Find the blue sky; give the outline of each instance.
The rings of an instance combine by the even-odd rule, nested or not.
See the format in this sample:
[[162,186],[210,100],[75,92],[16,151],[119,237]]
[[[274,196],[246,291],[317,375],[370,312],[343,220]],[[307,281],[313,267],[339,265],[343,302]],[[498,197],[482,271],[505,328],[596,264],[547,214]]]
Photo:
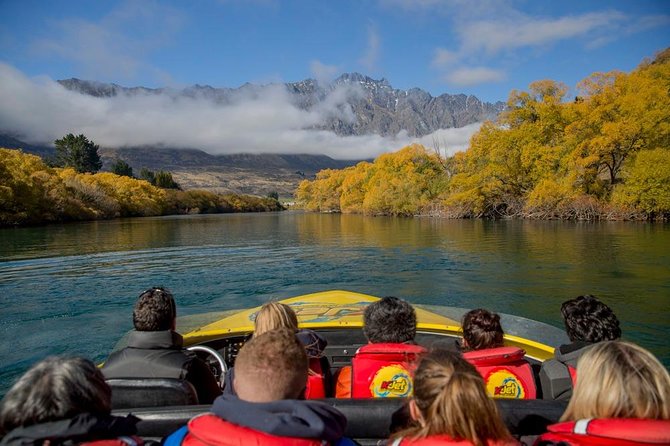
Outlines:
[[74,77],[116,83],[127,86],[176,87],[202,83],[218,87],[236,87],[246,82],[259,83],[298,81],[312,76],[326,81],[344,72],[359,72],[375,78],[385,77],[397,89],[422,88],[434,95],[445,93],[471,93],[486,101],[505,100],[512,89],[526,89],[531,81],[548,78],[561,81],[571,87],[594,71],[632,70],[641,60],[670,45],[670,1],[602,1],[352,0],[323,1],[233,0],[167,1],[137,0],[0,0],[0,61],[12,74],[36,82]]

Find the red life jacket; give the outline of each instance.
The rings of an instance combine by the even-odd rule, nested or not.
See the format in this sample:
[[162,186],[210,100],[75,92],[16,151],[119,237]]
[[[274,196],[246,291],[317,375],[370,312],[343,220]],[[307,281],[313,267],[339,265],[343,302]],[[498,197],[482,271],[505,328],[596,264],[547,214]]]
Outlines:
[[555,424],[548,427],[549,432],[540,436],[535,445],[541,445],[560,444],[568,446],[590,446],[594,445],[611,446],[629,446],[670,445],[670,420],[626,419],[587,419],[583,420]]
[[577,371],[575,367],[566,364],[571,380],[573,389],[575,387],[577,378]]
[[412,375],[416,368],[419,356],[427,350],[419,345],[388,343],[366,344],[359,348],[352,360],[352,398],[391,397],[407,397],[413,395],[413,388]]
[[[403,438],[399,443],[388,443],[389,446],[395,446],[396,444],[400,446],[442,446],[446,445],[455,446],[473,446],[473,443],[467,440],[455,440],[447,435],[437,435],[419,439],[407,439]],[[518,445],[518,442],[514,441],[507,443],[495,441],[497,442],[487,442],[487,446],[507,446]]]
[[325,443],[318,439],[312,439],[276,436],[231,423],[220,418],[213,414],[204,414],[191,419],[188,423],[188,431],[181,444],[185,446],[270,446],[274,445],[285,446],[320,446]]
[[318,399],[326,397],[325,384],[325,379],[320,359],[318,358],[309,358],[309,370],[315,374],[309,374],[306,385],[305,396],[306,399]]
[[469,362],[474,365],[485,380],[488,394],[495,398],[535,399],[537,390],[531,365],[524,359],[525,351],[516,347],[500,347],[496,348],[472,351],[464,353],[463,357]]

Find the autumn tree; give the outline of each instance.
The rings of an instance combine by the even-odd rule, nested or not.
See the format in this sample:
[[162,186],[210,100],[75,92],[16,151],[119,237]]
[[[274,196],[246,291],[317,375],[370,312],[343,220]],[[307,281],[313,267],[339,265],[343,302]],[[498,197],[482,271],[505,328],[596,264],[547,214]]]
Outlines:
[[82,134],[75,136],[70,133],[64,137],[54,141],[56,149],[56,164],[60,167],[71,167],[80,173],[94,173],[100,170],[102,163],[98,152],[99,146],[95,144]]

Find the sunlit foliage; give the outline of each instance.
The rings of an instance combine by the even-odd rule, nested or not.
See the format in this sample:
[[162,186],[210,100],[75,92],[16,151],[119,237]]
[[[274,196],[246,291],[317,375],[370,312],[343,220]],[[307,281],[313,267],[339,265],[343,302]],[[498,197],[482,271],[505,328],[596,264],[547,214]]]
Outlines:
[[422,213],[430,206],[451,217],[507,217],[585,219],[612,218],[669,218],[670,211],[670,50],[666,50],[653,61],[646,61],[631,73],[595,73],[580,83],[578,96],[570,100],[566,85],[549,80],[534,81],[527,91],[511,91],[506,110],[495,122],[486,122],[472,138],[468,149],[447,159],[437,159],[420,146],[408,146],[397,153],[382,155],[373,163],[363,163],[347,169],[321,171],[313,181],[303,181],[295,196],[308,210],[354,212],[370,214],[411,215]]
[[181,213],[247,212],[280,210],[281,206],[276,200],[265,197],[241,196],[231,194],[223,195],[202,191],[183,191],[159,188],[146,181],[108,172],[94,174],[77,172],[72,168],[49,168],[40,157],[23,153],[18,150],[0,149],[0,226],[43,223],[48,222],[139,216],[150,216]]

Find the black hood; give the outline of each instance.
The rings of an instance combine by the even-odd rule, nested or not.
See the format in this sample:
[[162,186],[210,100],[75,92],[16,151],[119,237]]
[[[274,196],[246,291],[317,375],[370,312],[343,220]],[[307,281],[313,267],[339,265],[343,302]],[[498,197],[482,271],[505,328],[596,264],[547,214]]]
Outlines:
[[310,400],[283,400],[266,403],[256,403],[244,401],[232,395],[223,395],[215,400],[212,409],[214,414],[229,422],[273,435],[285,437],[312,438],[317,438],[328,441],[336,441],[343,436],[346,426],[346,418],[340,411],[323,402]]
[[99,415],[84,413],[69,419],[38,424],[30,426],[17,428],[8,433],[0,442],[1,446],[10,445],[14,446],[39,444],[48,439],[52,445],[63,444],[74,444],[89,440],[110,439],[125,435],[132,435],[136,433],[136,424],[140,419],[132,415],[124,417],[119,417],[108,415]]

